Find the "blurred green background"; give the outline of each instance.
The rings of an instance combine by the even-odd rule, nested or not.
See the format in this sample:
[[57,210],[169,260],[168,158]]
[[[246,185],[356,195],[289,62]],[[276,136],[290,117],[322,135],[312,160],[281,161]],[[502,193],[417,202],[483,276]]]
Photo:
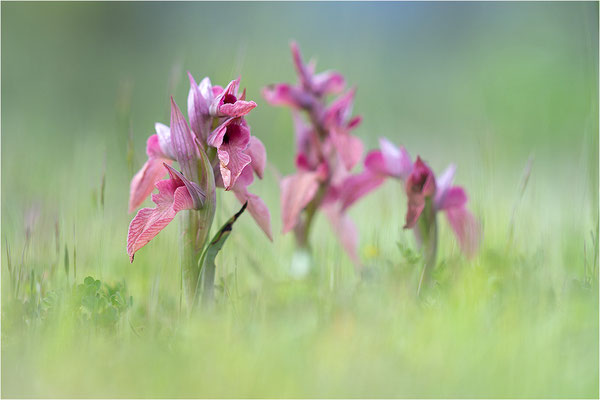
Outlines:
[[[253,397],[598,397],[598,282],[597,278],[598,164],[598,4],[594,2],[420,3],[69,3],[3,2],[2,10],[2,247],[2,393],[3,397],[222,396]],[[289,110],[269,107],[259,95],[263,85],[295,79],[288,44],[297,39],[305,58],[316,57],[318,70],[337,69],[358,89],[354,111],[365,119],[356,132],[371,149],[383,135],[426,159],[439,174],[451,161],[457,164],[457,181],[470,193],[470,207],[484,226],[484,246],[475,262],[463,260],[447,226],[442,232],[438,288],[423,304],[413,295],[417,269],[402,248],[415,248],[412,236],[401,229],[405,201],[399,184],[390,182],[350,211],[361,232],[360,255],[376,277],[369,283],[360,282],[322,220],[312,238],[321,273],[314,281],[294,282],[287,273],[293,248],[292,238],[280,236],[278,189],[274,169],[286,175],[293,170],[293,132]],[[259,105],[247,118],[253,133],[265,143],[272,170],[250,189],[264,198],[271,210],[275,240],[271,245],[247,215],[241,219],[219,260],[223,289],[219,313],[182,322],[178,313],[179,273],[176,226],[170,226],[129,264],[125,250],[129,180],[145,160],[144,147],[155,121],[168,123],[170,94],[183,109],[187,98],[187,69],[199,80],[204,76],[223,86],[241,73],[242,85]],[[108,283],[125,282],[133,303],[108,333],[92,324],[73,323],[71,286],[89,275]],[[223,193],[216,223],[224,221],[239,206],[233,197]],[[5,265],[21,269],[22,290],[17,296]],[[520,186],[528,158],[533,158],[530,180],[522,193]],[[59,312],[47,314],[49,292],[58,298]]]

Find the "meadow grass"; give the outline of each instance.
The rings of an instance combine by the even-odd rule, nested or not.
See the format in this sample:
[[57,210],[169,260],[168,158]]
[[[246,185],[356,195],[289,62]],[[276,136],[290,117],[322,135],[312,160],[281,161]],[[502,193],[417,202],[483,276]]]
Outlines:
[[[39,5],[2,3],[2,384],[1,397],[334,397],[599,398],[597,4],[378,4],[345,4],[343,8],[312,4],[63,4]],[[297,39],[306,55],[317,54],[321,69],[339,69],[358,90],[355,111],[366,119],[356,133],[373,149],[382,135],[424,157],[438,174],[451,162],[457,163],[457,182],[470,193],[469,207],[483,224],[482,248],[472,261],[463,257],[445,219],[440,217],[439,253],[432,286],[416,296],[421,260],[412,232],[402,230],[406,199],[400,184],[391,181],[349,210],[360,231],[359,252],[366,270],[358,276],[321,214],[312,231],[313,274],[296,280],[289,273],[294,250],[293,236],[281,236],[277,176],[292,171],[293,133],[288,110],[269,108],[259,95],[262,85],[293,79],[287,46],[289,38]],[[182,301],[177,222],[170,225],[129,263],[125,248],[127,227],[132,217],[126,213],[129,181],[144,159],[144,143],[155,121],[168,122],[168,94],[183,104],[187,94],[184,70],[210,77],[221,84],[241,72],[249,97],[260,105],[248,118],[253,134],[265,142],[270,163],[264,179],[250,186],[270,207],[275,235],[271,244],[246,213],[240,218],[217,260],[216,306],[190,314]],[[240,208],[234,197],[221,191],[213,231]],[[214,22],[227,14],[228,26]]]

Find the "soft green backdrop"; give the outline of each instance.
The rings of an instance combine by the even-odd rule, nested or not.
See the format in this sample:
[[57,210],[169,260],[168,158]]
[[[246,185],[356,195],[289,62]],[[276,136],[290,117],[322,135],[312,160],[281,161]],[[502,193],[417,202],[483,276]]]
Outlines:
[[[554,397],[598,397],[598,281],[597,277],[598,163],[598,3],[479,3],[2,3],[2,396],[37,396],[171,396]],[[357,131],[368,149],[376,147],[378,137],[385,136],[419,154],[439,173],[451,162],[458,164],[457,180],[470,193],[470,207],[484,226],[484,243],[479,257],[470,263],[463,259],[443,220],[438,287],[424,302],[414,296],[418,266],[411,264],[412,235],[401,230],[405,201],[399,184],[390,182],[350,211],[361,232],[360,254],[375,279],[359,281],[324,221],[319,220],[313,239],[320,275],[307,281],[292,281],[288,274],[293,245],[292,237],[281,237],[276,170],[286,175],[293,169],[293,135],[289,110],[269,107],[260,97],[261,88],[270,83],[295,80],[288,45],[291,39],[297,40],[306,58],[315,56],[319,69],[337,69],[358,89],[354,111],[365,119]],[[176,226],[170,226],[129,264],[126,251],[128,181],[145,160],[144,145],[156,121],[168,123],[170,94],[183,109],[187,96],[187,69],[198,79],[206,75],[221,85],[240,74],[249,97],[260,105],[248,117],[253,133],[265,143],[271,168],[263,181],[251,186],[271,207],[275,240],[271,245],[247,215],[241,219],[218,261],[225,288],[215,315],[199,315],[186,323],[178,313],[179,271]],[[98,331],[97,324],[74,322],[70,285],[90,275],[109,284],[125,281],[134,304],[118,316],[118,326]],[[223,195],[216,223],[222,223],[238,206],[233,196]],[[7,268],[20,269],[20,293],[16,296]],[[530,179],[522,194],[519,188],[528,158],[533,157]],[[45,313],[50,293],[58,298],[58,313]]]

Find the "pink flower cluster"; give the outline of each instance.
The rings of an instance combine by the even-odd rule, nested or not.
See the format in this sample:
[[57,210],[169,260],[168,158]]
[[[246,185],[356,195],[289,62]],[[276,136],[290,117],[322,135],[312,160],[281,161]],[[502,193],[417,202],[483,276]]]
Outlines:
[[[351,133],[361,123],[361,117],[352,114],[355,88],[348,89],[343,76],[333,71],[316,73],[314,62],[305,63],[296,44],[292,42],[291,49],[298,80],[296,84],[279,83],[264,88],[262,94],[270,105],[289,107],[292,111],[296,141],[295,172],[280,180],[283,233],[293,231],[300,247],[309,248],[309,232],[316,213],[321,210],[328,218],[345,251],[356,265],[360,265],[357,249],[358,232],[346,212],[350,206],[391,178],[403,182],[407,200],[407,208],[404,229],[414,229],[416,236],[429,247],[427,264],[434,264],[437,239],[437,213],[444,212],[464,253],[471,257],[478,250],[481,234],[480,224],[466,207],[468,198],[463,187],[452,185],[455,169],[453,164],[437,179],[427,164],[419,156],[414,163],[404,147],[397,147],[386,139],[380,139],[380,149],[369,152],[364,159],[362,173],[352,173],[353,168],[363,159],[363,143]],[[170,127],[156,123],[156,132],[147,141],[147,161],[131,182],[129,209],[133,211],[157,188],[158,192],[151,197],[156,206],[139,210],[129,227],[127,250],[132,262],[135,253],[172,221],[177,213],[184,210],[203,210],[203,220],[187,236],[202,237],[202,247],[212,223],[216,204],[215,189],[219,187],[232,192],[243,203],[268,238],[272,240],[269,211],[263,201],[247,189],[256,176],[262,179],[266,161],[266,150],[259,139],[251,135],[245,116],[257,106],[255,102],[246,100],[246,92],[239,90],[240,79],[233,80],[224,88],[212,85],[206,77],[198,85],[189,73],[188,122],[172,98]],[[181,172],[170,166],[177,160]]]
[[[340,205],[341,194],[352,169],[362,159],[363,145],[361,141],[350,133],[361,123],[361,117],[352,115],[352,111],[355,89],[345,90],[345,81],[342,75],[333,71],[315,73],[315,63],[304,64],[297,44],[291,43],[292,55],[298,78],[298,83],[294,85],[282,83],[266,87],[263,91],[263,96],[271,105],[291,107],[295,124],[296,144],[296,172],[283,178],[281,182],[281,209],[283,221],[283,233],[293,230],[300,245],[307,246],[308,233],[314,214],[318,208],[326,214],[336,234],[352,260],[358,264],[357,245],[357,230]],[[331,103],[327,104],[328,95],[339,95]]]
[[456,168],[453,164],[448,167],[437,180],[428,165],[419,156],[413,164],[408,153],[404,147],[397,147],[386,139],[382,138],[380,142],[380,150],[371,151],[365,159],[363,172],[350,178],[346,183],[346,187],[342,197],[343,209],[347,208],[357,200],[378,187],[389,177],[404,182],[405,190],[408,202],[404,228],[408,229],[415,228],[429,200],[434,214],[440,211],[444,212],[453,230],[464,253],[469,256],[473,256],[478,248],[481,234],[479,224],[473,215],[467,210],[466,206],[468,199],[466,192],[461,186],[452,186]]
[[[170,127],[156,122],[156,133],[150,136],[147,142],[147,161],[131,182],[129,209],[131,213],[151,194],[155,186],[160,192],[152,195],[152,201],[156,204],[156,208],[144,208],[139,211],[130,224],[128,236],[127,250],[132,262],[135,253],[171,222],[179,211],[215,206],[215,186],[233,192],[240,202],[248,204],[247,209],[264,232],[271,240],[270,213],[263,201],[246,189],[253,181],[255,175],[262,178],[266,162],[266,150],[259,139],[251,135],[249,126],[244,116],[257,106],[255,102],[246,100],[245,91],[239,93],[240,78],[230,82],[227,87],[213,86],[208,78],[204,78],[198,85],[189,73],[190,87],[188,99],[188,123],[172,98]],[[178,162],[181,173],[171,167],[173,160]],[[168,173],[170,178],[161,180]],[[208,223],[212,223],[212,214]]]
[[[408,201],[405,229],[418,228],[415,232],[419,237],[435,223],[435,214],[439,211],[444,211],[457,237],[463,251],[468,255],[473,255],[478,247],[480,236],[480,225],[466,208],[467,196],[463,188],[451,185],[456,167],[451,165],[437,182],[431,169],[418,157],[414,163],[404,147],[398,148],[386,139],[381,139],[381,149],[367,154],[364,161],[364,171],[356,175],[350,172],[362,158],[363,144],[351,132],[361,121],[361,117],[352,117],[352,106],[355,93],[354,88],[344,92],[345,80],[339,73],[330,71],[315,74],[315,63],[304,64],[296,43],[291,43],[294,64],[299,82],[294,85],[283,83],[272,85],[263,89],[263,97],[272,105],[292,108],[296,137],[296,172],[281,181],[281,201],[283,224],[283,234],[293,229],[300,246],[307,246],[308,231],[315,211],[321,208],[329,218],[334,230],[352,260],[358,264],[356,229],[345,213],[348,207],[368,193],[379,187],[388,178],[393,178],[404,182]],[[421,219],[423,227],[419,228],[417,223],[429,201],[434,218],[430,220]],[[340,94],[338,98],[327,104],[327,95]],[[306,121],[301,118],[301,112],[306,116]]]

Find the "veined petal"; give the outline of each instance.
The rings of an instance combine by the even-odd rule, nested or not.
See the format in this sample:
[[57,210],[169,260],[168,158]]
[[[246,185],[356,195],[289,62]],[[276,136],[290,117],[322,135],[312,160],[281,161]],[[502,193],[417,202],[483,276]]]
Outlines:
[[256,107],[256,103],[252,101],[245,101],[245,90],[242,96],[244,98],[238,99],[238,93],[240,80],[240,76],[238,78],[230,82],[226,88],[214,98],[210,105],[209,110],[211,115],[217,117],[240,117],[246,114]]
[[230,118],[217,128],[209,138],[208,144],[217,148],[217,155],[220,161],[220,169],[224,185],[227,191],[232,187],[246,165],[250,164],[252,158],[245,152],[248,147],[251,135],[249,130],[243,119],[237,118]]
[[185,176],[193,181],[197,181],[198,177],[197,164],[198,150],[189,127],[179,108],[171,96],[171,139],[175,156]]
[[175,180],[179,183],[183,183],[188,190],[188,192],[193,201],[193,209],[199,209],[203,206],[206,199],[206,194],[200,187],[197,183],[189,180],[182,174],[178,171],[173,168],[169,165],[165,163],[164,165],[168,172],[172,180]]
[[355,225],[351,219],[344,213],[337,209],[335,205],[330,205],[322,208],[329,221],[334,232],[349,257],[355,265],[360,265],[360,260],[357,253],[358,241],[358,233]]
[[152,195],[152,201],[156,203],[156,207],[152,209],[148,208],[141,209],[134,218],[130,224],[128,232],[127,251],[131,262],[133,262],[134,256],[137,251],[144,246],[172,221],[177,213],[182,210],[195,208],[194,200],[190,194],[184,182],[180,177],[171,175],[170,179],[159,181],[156,185],[159,191],[157,194]]
[[281,193],[281,211],[283,223],[283,234],[287,233],[295,227],[298,221],[299,216],[301,212],[315,196],[319,186],[319,178],[317,172],[300,171],[295,174],[283,178],[280,183]]
[[463,206],[447,208],[445,211],[447,218],[456,236],[462,251],[469,257],[474,256],[479,247],[481,239],[481,229],[480,225],[473,215]]
[[240,117],[245,115],[249,113],[253,109],[257,106],[255,102],[251,101],[238,100],[233,103],[222,104],[219,108],[219,115],[223,116],[236,117]]
[[156,182],[163,178],[167,172],[164,164],[170,164],[171,160],[160,158],[155,158],[153,157],[148,159],[142,168],[132,179],[130,187],[129,212],[132,212],[143,203],[143,202],[151,193],[154,189]]
[[[211,117],[209,114],[209,103],[212,99],[212,90],[206,89],[206,83],[203,91],[196,83],[190,72],[188,70],[188,75],[190,83],[190,90],[188,96],[188,113],[191,129],[200,140],[204,142],[209,133]],[[205,78],[202,82],[204,83],[208,78]],[[210,80],[208,80],[208,85],[210,85]]]
[[262,180],[266,162],[266,150],[263,144],[259,139],[251,135],[248,147],[246,151],[251,158],[251,164],[252,168],[258,177]]
[[387,174],[403,180],[407,178],[412,169],[412,162],[410,156],[404,147],[404,146],[397,147],[385,138],[380,138],[380,148],[386,166]]
[[[169,127],[161,123],[156,122],[155,127],[156,135],[158,139],[158,144],[163,155],[167,158],[174,160],[176,159],[172,145],[170,129]],[[149,148],[148,148],[150,144],[148,142],[147,153],[149,153]],[[153,153],[156,154],[154,150]]]
[[262,199],[256,195],[248,192],[247,187],[242,185],[236,184],[233,188],[233,192],[242,204],[248,202],[247,208],[250,213],[257,224],[271,241],[273,241],[271,229],[271,220],[270,213],[266,205]]

